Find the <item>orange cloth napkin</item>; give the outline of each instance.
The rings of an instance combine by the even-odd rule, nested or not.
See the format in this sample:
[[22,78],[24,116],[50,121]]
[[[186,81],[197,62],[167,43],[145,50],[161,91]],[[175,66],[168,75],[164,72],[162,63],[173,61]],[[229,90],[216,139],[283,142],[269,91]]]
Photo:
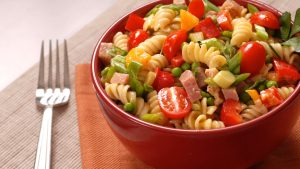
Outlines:
[[[101,113],[99,106],[91,80],[90,69],[89,64],[76,65],[76,78],[75,82],[76,90],[75,88],[76,95],[78,118],[80,137],[80,143],[82,163],[82,167],[85,169],[144,169],[151,168],[130,154],[113,134]],[[251,168],[252,169],[300,169],[300,120],[295,127],[290,137],[278,148],[262,162]]]

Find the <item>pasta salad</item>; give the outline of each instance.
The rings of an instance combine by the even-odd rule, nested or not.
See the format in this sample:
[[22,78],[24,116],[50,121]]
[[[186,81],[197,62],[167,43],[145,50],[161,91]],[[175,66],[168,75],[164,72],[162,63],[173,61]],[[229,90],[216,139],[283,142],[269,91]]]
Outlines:
[[174,128],[185,129],[194,129],[198,130],[222,128],[246,122],[256,118],[266,113],[282,103],[294,90],[299,80],[300,24],[300,9],[297,10],[293,26],[291,22],[291,15],[288,11],[279,17],[268,11],[261,11],[251,3],[245,7],[240,5],[233,0],[226,0],[222,6],[216,6],[207,0],[191,0],[188,5],[184,1],[174,0],[173,4],[160,4],[151,9],[144,17],[133,13],[129,15],[125,27],[126,32],[117,32],[113,37],[112,42],[101,42],[98,55],[104,67],[101,72],[101,81],[108,96],[125,111],[147,122]]

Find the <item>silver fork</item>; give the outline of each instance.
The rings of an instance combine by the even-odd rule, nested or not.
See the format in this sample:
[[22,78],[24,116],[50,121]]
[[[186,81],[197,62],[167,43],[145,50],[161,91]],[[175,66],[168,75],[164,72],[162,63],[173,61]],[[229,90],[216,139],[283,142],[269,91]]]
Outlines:
[[53,108],[55,107],[64,105],[68,103],[70,95],[69,67],[68,59],[67,44],[66,40],[64,40],[64,77],[63,86],[61,85],[60,78],[60,72],[58,40],[56,40],[56,67],[55,82],[55,86],[53,86],[52,71],[52,42],[50,39],[49,44],[49,57],[48,80],[48,85],[46,86],[44,78],[44,41],[42,41],[40,60],[39,68],[38,85],[36,91],[36,101],[37,105],[45,108],[43,115],[42,123],[40,133],[39,140],[37,148],[35,164],[35,169],[51,169],[51,142],[52,126]]

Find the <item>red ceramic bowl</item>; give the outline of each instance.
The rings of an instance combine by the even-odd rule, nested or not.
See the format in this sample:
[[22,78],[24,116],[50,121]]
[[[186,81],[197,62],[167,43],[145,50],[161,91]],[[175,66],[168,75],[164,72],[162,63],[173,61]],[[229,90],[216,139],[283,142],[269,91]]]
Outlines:
[[[91,64],[92,79],[100,104],[104,116],[112,130],[119,140],[124,144],[127,149],[139,159],[156,168],[173,169],[205,168],[206,169],[243,169],[255,164],[262,160],[287,137],[298,119],[300,99],[299,93],[300,89],[299,84],[296,88],[295,92],[282,104],[266,114],[249,122],[234,126],[221,129],[196,131],[197,130],[180,130],[156,125],[145,122],[125,112],[116,105],[106,94],[100,82],[99,73],[103,67],[97,56],[100,42],[111,42],[114,34],[118,31],[124,31],[124,27],[128,16],[127,14],[110,27],[99,40],[93,54]],[[277,15],[281,14],[279,11],[267,5],[257,1],[247,0],[235,0],[239,3],[244,6],[248,3],[252,3],[262,10],[267,10],[272,12]],[[160,3],[171,3],[173,0],[165,0],[147,4],[132,12],[143,16],[148,11],[156,5]],[[216,5],[221,5],[223,1],[214,0]]]

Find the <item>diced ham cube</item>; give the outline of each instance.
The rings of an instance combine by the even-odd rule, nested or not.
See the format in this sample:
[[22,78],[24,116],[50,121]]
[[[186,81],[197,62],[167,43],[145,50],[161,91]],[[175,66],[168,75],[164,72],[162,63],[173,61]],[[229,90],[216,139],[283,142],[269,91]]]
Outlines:
[[181,75],[179,79],[185,89],[190,100],[192,102],[199,100],[201,97],[200,90],[198,86],[195,78],[191,70],[185,70]]
[[198,67],[196,69],[197,74],[196,75],[196,80],[199,87],[201,88],[207,85],[204,81],[206,78],[206,76],[203,69],[204,68]]
[[215,68],[211,68],[209,69],[205,69],[205,73],[206,77],[210,77],[213,78],[219,71]]
[[125,84],[123,85],[128,84],[129,79],[129,75],[128,74],[120,73],[115,72],[112,77],[110,81],[110,83]]
[[240,5],[236,2],[233,0],[226,0],[221,7],[221,10],[228,10],[233,18],[238,17],[240,17],[243,9],[244,9],[244,7]]
[[109,50],[113,48],[113,44],[111,43],[106,43],[102,42],[100,45],[100,47],[98,55],[101,61],[104,65],[109,65],[110,63],[110,61],[112,57],[108,54]]
[[234,100],[239,101],[239,98],[237,92],[235,88],[230,88],[226,89],[222,89],[223,97],[224,95],[225,100],[229,99],[233,99]]

